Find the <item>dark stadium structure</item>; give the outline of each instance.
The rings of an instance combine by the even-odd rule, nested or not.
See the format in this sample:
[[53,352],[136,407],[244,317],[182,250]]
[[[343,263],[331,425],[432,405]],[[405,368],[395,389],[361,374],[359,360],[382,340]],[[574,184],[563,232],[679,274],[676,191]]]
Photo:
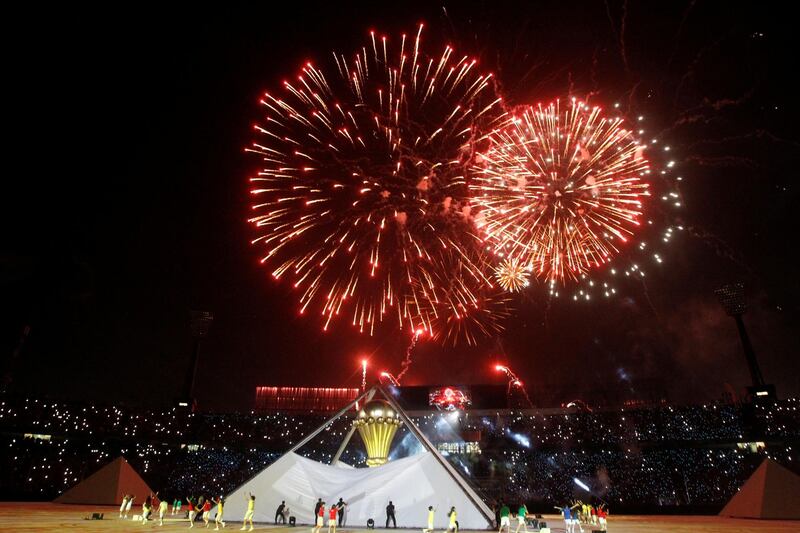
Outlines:
[[[388,386],[387,390],[391,391],[408,411],[424,411],[437,408],[430,399],[436,392],[456,391],[468,400],[468,408],[472,410],[516,409],[545,406],[559,405],[559,400],[569,396],[569,391],[532,391],[527,398],[519,388],[496,384],[464,384],[443,383],[411,386]],[[359,388],[320,387],[258,386],[255,391],[254,410],[261,412],[278,411],[305,412],[321,412],[336,411],[358,396]],[[668,404],[666,393],[657,384],[639,380],[645,384],[632,391],[627,388],[599,389],[583,391],[582,398],[576,402],[580,405],[588,405],[604,408],[662,405]]]

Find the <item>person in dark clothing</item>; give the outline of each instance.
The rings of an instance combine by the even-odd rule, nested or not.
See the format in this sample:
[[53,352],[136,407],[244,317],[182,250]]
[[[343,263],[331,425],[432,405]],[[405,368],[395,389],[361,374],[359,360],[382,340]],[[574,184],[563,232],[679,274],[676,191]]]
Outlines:
[[344,499],[340,498],[336,504],[335,504],[338,509],[338,522],[340,526],[345,526],[345,521],[346,517],[345,510],[347,503],[342,500]]
[[283,513],[283,512],[285,508],[285,501],[282,501],[280,505],[278,507],[275,514],[275,524],[277,525],[279,521],[279,520],[284,524],[286,523],[286,519]]
[[197,512],[195,521],[200,521],[202,517],[201,511],[205,502],[205,496],[201,495],[198,499],[196,506]]
[[146,498],[142,508],[142,522],[147,523],[150,514],[152,509],[153,500],[153,496],[151,492]]
[[320,507],[323,505],[323,502],[321,498],[319,498],[315,505],[314,514],[315,520],[318,515]]
[[395,514],[395,507],[392,501],[390,501],[386,508],[386,523],[385,527],[388,528],[389,526],[389,521],[391,520],[393,524],[393,528],[397,528]]

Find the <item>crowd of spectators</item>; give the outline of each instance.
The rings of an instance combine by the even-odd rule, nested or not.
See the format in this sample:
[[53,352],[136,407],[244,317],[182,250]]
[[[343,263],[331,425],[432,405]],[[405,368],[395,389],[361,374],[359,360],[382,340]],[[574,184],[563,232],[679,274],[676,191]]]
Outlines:
[[[718,506],[723,505],[766,456],[797,471],[795,447],[800,439],[800,399],[761,404],[718,404],[654,407],[593,412],[570,410],[417,413],[411,418],[465,476],[489,498],[521,500],[543,507],[577,497],[585,497],[575,479],[590,487],[593,495],[621,508],[654,509],[671,506]],[[179,409],[151,410],[111,406],[87,405],[26,398],[0,396],[0,499],[49,500],[122,454],[154,489],[171,496],[192,493],[225,494],[260,471],[325,421],[328,414],[237,413],[233,414],[197,413]],[[323,462],[331,459],[349,428],[351,418],[339,419],[297,451],[303,455]],[[421,448],[407,429],[401,428],[395,441],[395,458],[414,453]],[[354,437],[341,459],[355,466],[363,465],[365,457],[358,437]]]

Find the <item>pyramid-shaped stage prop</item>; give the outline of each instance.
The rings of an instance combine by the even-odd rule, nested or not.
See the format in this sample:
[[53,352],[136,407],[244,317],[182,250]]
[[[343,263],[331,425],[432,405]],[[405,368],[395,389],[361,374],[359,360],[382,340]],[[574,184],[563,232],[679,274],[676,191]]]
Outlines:
[[[427,507],[435,507],[435,528],[446,529],[449,509],[455,506],[460,528],[482,530],[492,526],[493,513],[454,467],[435,448],[392,397],[379,386],[375,386],[343,409],[298,443],[283,456],[228,495],[225,509],[228,519],[241,519],[246,512],[248,492],[256,496],[254,521],[272,523],[277,506],[284,500],[299,524],[313,524],[315,502],[321,497],[326,503],[326,508],[341,498],[348,504],[345,514],[347,527],[363,527],[371,517],[377,527],[382,527],[386,517],[385,509],[390,500],[394,504],[397,527],[424,527],[427,522]],[[294,452],[313,439],[362,399],[370,400],[379,393],[393,407],[409,430],[421,443],[426,451],[371,468],[351,468],[337,461],[352,434],[351,430],[330,465],[299,456]]]
[[55,499],[54,503],[73,504],[117,505],[121,502],[123,495],[128,494],[136,495],[139,501],[143,501],[146,496],[152,492],[150,488],[124,458],[120,456],[74,486]]
[[744,518],[777,519],[800,519],[800,477],[771,459],[765,459],[752,475],[748,479],[720,512],[720,516]]

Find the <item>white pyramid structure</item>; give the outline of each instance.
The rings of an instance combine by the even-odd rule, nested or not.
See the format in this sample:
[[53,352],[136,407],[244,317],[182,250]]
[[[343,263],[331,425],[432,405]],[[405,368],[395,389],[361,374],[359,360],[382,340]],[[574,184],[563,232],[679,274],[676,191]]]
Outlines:
[[[225,510],[226,517],[232,521],[243,517],[247,507],[247,495],[251,493],[256,496],[254,521],[273,523],[277,506],[284,500],[298,524],[313,524],[315,504],[319,498],[326,502],[326,509],[341,498],[348,504],[345,515],[347,527],[366,526],[368,519],[374,519],[376,527],[383,527],[386,519],[385,509],[389,502],[393,502],[398,527],[426,527],[428,505],[435,508],[435,527],[444,529],[447,525],[449,508],[455,506],[460,529],[486,529],[492,526],[493,513],[484,502],[420,431],[394,399],[379,386],[375,386],[323,424],[276,461],[228,495]],[[299,456],[295,451],[311,440],[363,398],[370,399],[379,392],[394,408],[408,428],[420,441],[425,451],[409,457],[391,461],[381,466],[370,468],[345,467],[338,460],[353,432],[348,433],[331,465]]]

